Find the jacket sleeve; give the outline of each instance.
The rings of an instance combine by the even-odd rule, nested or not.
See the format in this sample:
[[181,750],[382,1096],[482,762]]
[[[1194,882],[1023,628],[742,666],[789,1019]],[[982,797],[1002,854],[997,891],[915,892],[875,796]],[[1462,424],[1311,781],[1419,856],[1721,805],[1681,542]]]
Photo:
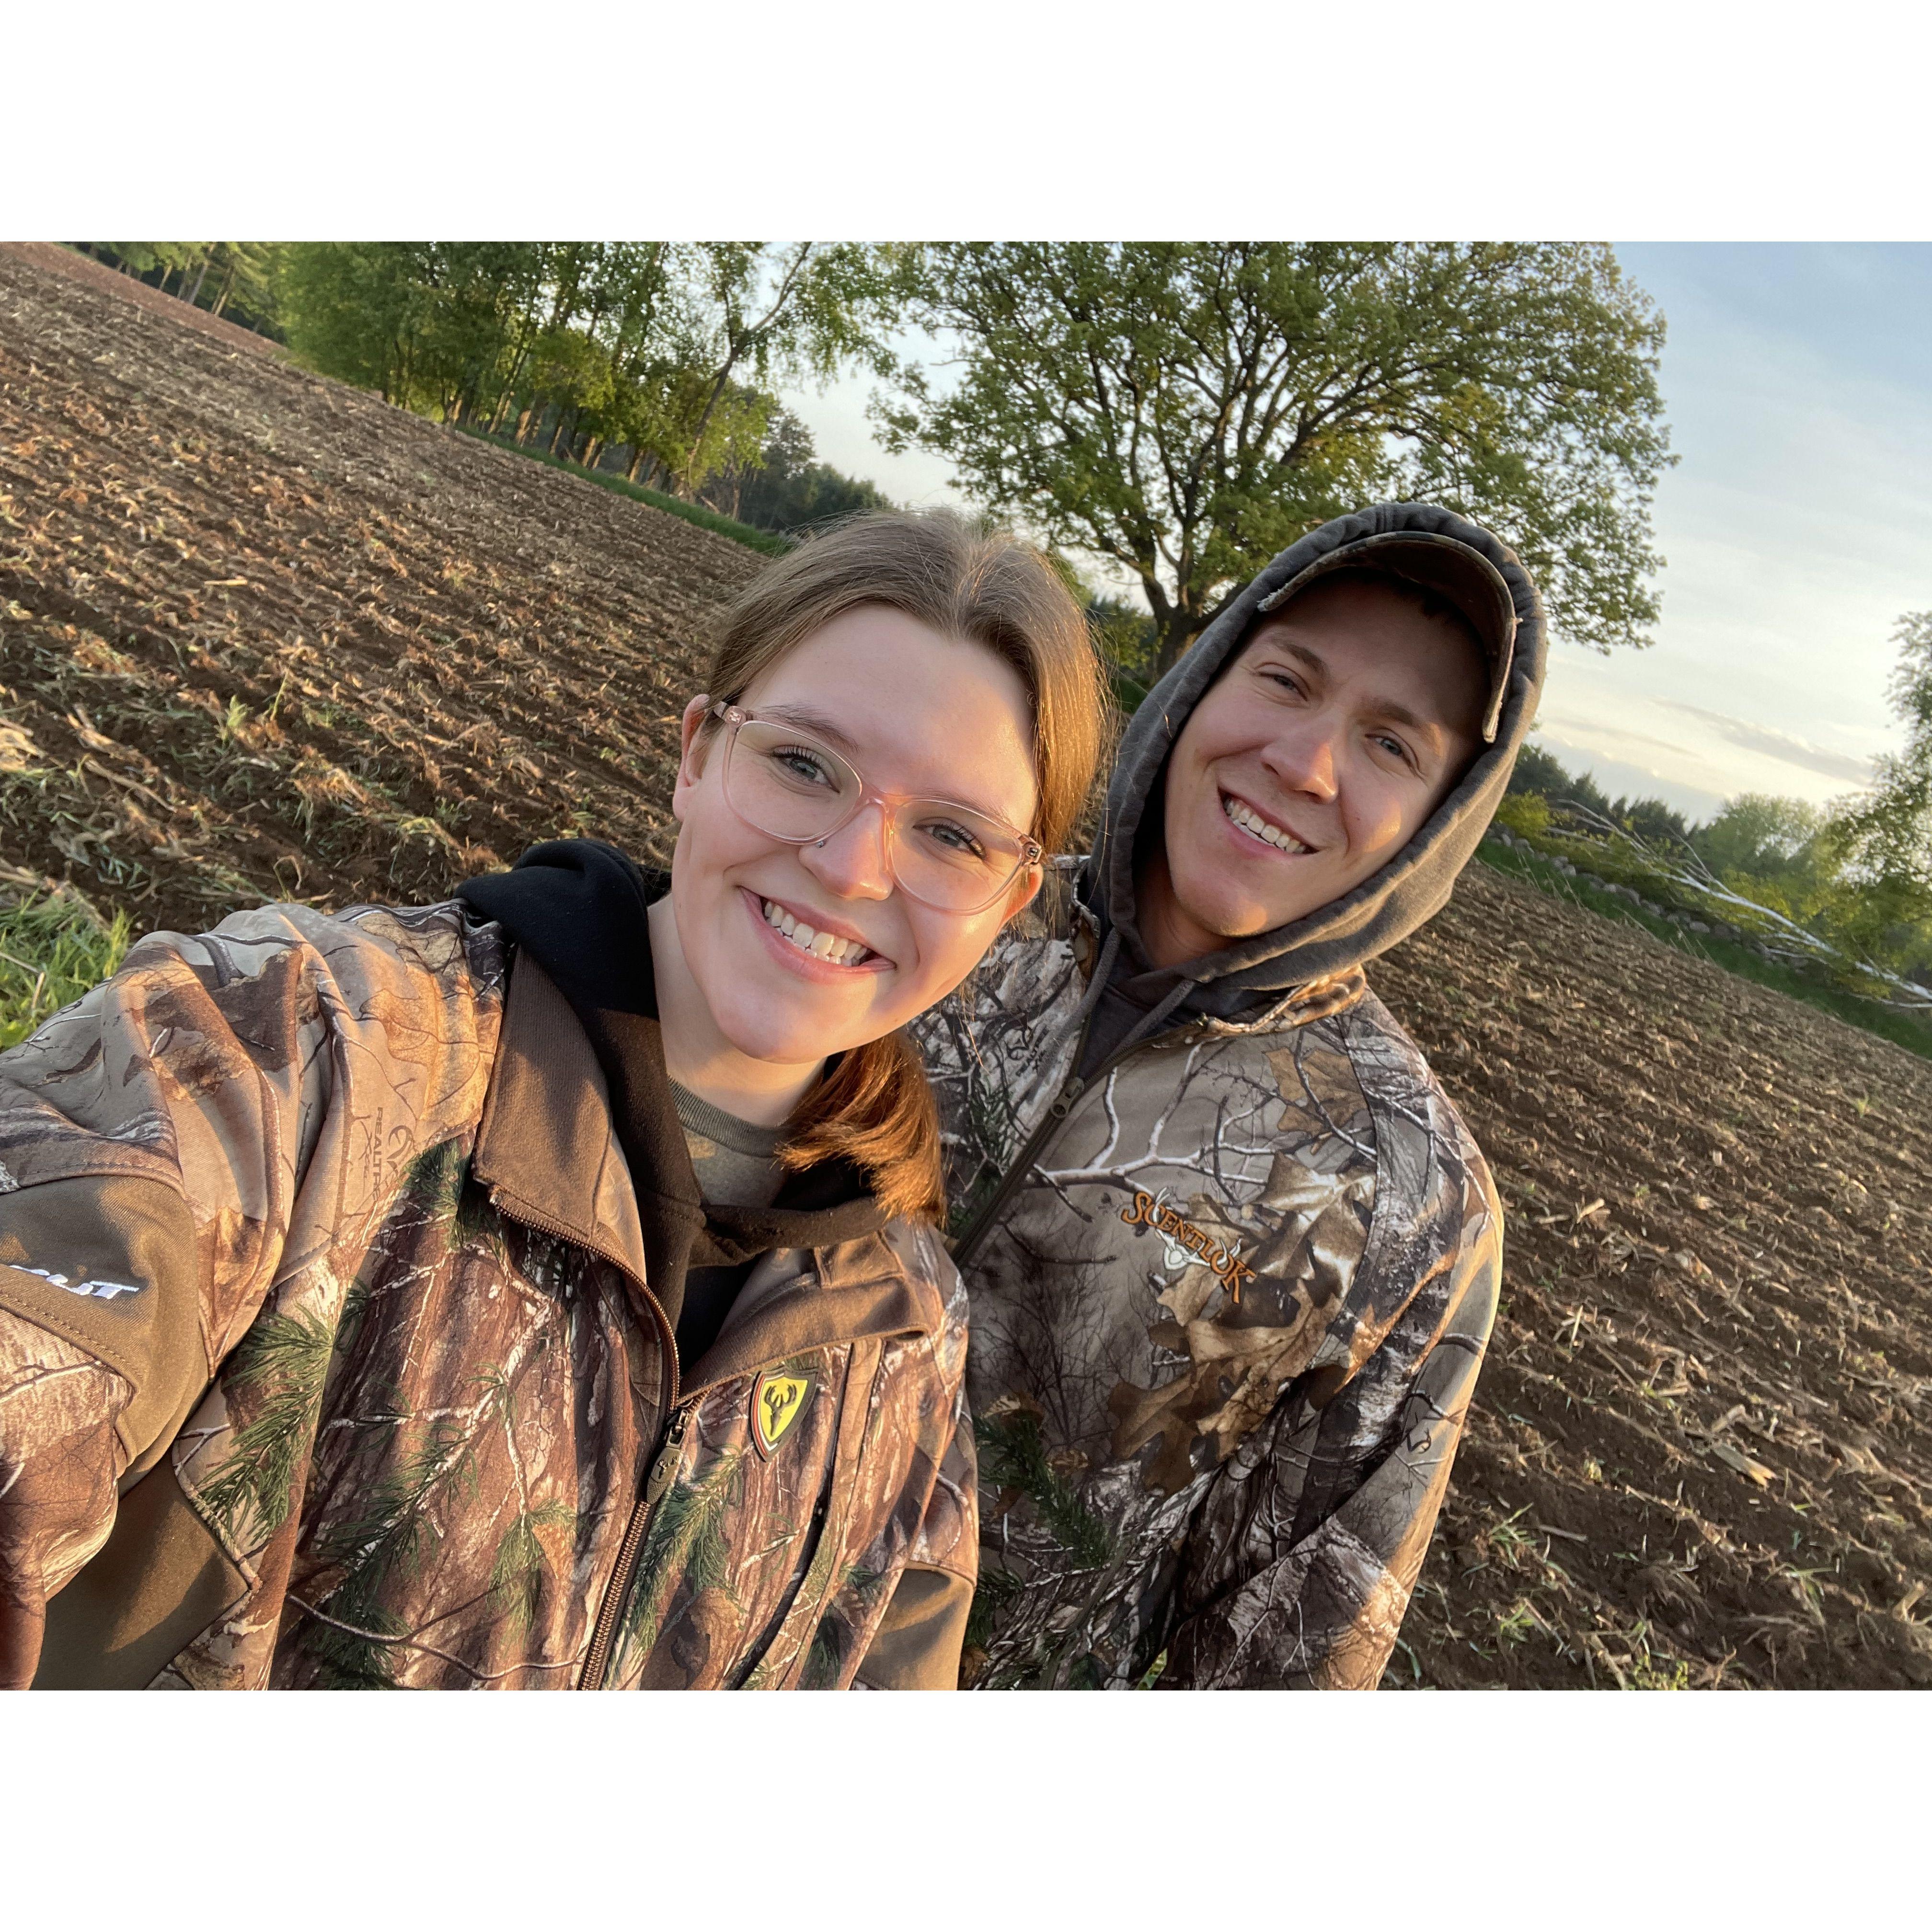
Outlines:
[[1377,1349],[1324,1403],[1318,1374],[1289,1389],[1266,1424],[1218,1472],[1191,1532],[1161,1688],[1374,1688],[1390,1657],[1431,1538],[1494,1317],[1500,1278],[1500,1213],[1484,1176],[1472,1238],[1429,1280],[1418,1284]]
[[32,1322],[0,1310],[0,1688],[25,1689],[32,1682],[39,1658],[47,1603],[105,1542],[115,1518],[116,1480],[128,1461],[116,1426],[134,1393],[128,1382],[84,1349]]
[[856,1673],[854,1688],[902,1690],[952,1690],[958,1688],[967,1624],[976,1581],[978,1550],[977,1474],[973,1424],[962,1380],[954,1396],[950,1432],[908,1561]]
[[431,1024],[419,962],[340,919],[290,907],[239,914],[198,939],[157,934],[135,947],[119,973],[0,1058],[0,1682],[31,1682],[39,1658],[46,1604],[106,1541],[122,1493],[161,1458],[278,1281],[330,1253],[332,1232],[380,1188],[382,1146],[368,1132],[358,1160],[344,1137],[362,1125],[334,1105],[357,1061],[376,1064],[364,1088],[381,1087],[382,1045],[398,1025]]

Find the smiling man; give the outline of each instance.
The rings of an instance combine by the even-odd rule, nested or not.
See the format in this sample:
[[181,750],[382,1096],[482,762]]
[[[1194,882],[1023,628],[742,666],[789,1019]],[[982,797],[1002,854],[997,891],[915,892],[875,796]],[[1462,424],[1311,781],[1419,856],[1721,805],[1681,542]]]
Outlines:
[[1081,868],[1070,934],[1003,939],[973,982],[919,1028],[945,1121],[958,1260],[974,1301],[969,1382],[981,1441],[982,1556],[967,1681],[985,1685],[1373,1686],[1383,1672],[1426,1549],[1497,1303],[1502,1217],[1482,1156],[1416,1048],[1368,990],[1362,967],[1440,909],[1500,800],[1540,693],[1546,646],[1538,592],[1516,557],[1488,532],[1439,507],[1386,504],[1324,525],[1280,556],[1236,597],[1137,711],[1112,776],[1101,840]]

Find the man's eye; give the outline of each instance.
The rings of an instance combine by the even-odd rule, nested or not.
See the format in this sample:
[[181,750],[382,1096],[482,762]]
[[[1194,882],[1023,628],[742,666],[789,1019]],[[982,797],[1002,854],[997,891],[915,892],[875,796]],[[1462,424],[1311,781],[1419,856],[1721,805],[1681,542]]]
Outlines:
[[1386,734],[1377,734],[1374,742],[1384,747],[1402,764],[1414,767],[1415,761],[1408,747],[1402,741]]

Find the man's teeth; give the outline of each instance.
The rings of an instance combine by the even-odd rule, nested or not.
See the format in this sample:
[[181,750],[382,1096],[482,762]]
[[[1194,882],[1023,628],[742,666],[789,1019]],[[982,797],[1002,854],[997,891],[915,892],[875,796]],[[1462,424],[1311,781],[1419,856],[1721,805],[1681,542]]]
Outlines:
[[764,920],[796,946],[820,958],[838,964],[850,964],[868,956],[870,950],[858,942],[844,940],[830,933],[818,932],[772,901],[761,902]]
[[1312,849],[1292,836],[1264,820],[1240,801],[1231,796],[1223,797],[1224,812],[1234,824],[1278,849],[1290,854],[1306,854]]

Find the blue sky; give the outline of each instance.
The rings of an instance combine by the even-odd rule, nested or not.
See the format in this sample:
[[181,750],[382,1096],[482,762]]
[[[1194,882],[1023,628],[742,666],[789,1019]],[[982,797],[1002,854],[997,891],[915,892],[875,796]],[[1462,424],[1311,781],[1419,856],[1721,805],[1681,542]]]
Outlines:
[[[1822,802],[1858,785],[1872,755],[1898,741],[1883,698],[1897,618],[1932,601],[1932,244],[1669,243],[1617,244],[1623,266],[1655,298],[1670,324],[1661,380],[1678,464],[1659,483],[1654,512],[1664,614],[1650,650],[1604,656],[1556,641],[1541,718],[1541,740],[1573,767],[1592,769],[1609,790],[1658,794],[1702,817],[1741,790],[1771,791]],[[787,399],[812,428],[821,458],[909,502],[952,501],[944,460],[922,454],[890,457],[873,441],[863,412],[868,383],[853,380]]]

